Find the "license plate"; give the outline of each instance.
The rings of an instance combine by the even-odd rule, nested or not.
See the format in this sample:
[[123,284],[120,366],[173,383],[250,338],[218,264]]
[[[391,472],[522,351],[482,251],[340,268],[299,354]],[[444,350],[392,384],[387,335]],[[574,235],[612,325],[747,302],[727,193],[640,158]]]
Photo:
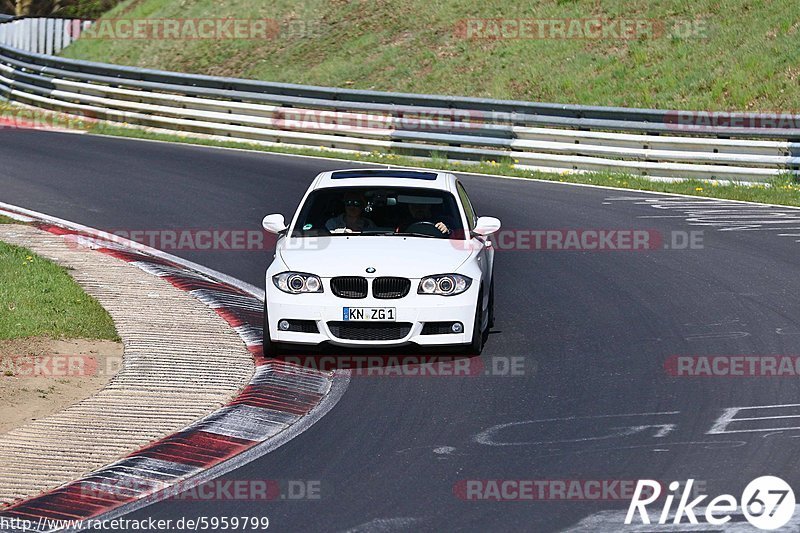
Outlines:
[[396,321],[396,308],[375,308],[353,307],[343,307],[343,321]]

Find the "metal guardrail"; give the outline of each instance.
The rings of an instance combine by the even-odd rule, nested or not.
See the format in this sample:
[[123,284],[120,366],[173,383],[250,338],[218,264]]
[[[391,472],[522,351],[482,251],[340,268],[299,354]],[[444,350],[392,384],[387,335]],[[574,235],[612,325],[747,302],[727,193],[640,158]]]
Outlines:
[[800,175],[800,115],[721,114],[569,105],[339,89],[185,74],[66,59],[8,47],[0,40],[0,97],[47,109],[116,122],[271,144],[320,147],[362,152],[393,150],[418,157],[442,156],[459,161],[511,158],[517,166],[559,172],[586,171],[611,171],[659,177],[762,181],[781,174]]

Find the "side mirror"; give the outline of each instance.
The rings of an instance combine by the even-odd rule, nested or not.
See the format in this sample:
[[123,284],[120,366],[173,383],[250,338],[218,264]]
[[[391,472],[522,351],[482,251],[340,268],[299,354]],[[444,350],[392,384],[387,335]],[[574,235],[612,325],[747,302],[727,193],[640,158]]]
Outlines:
[[492,217],[479,217],[475,227],[472,231],[473,234],[482,236],[486,236],[499,231],[501,224],[499,219]]
[[264,217],[262,221],[262,226],[264,230],[270,233],[276,234],[280,234],[288,229],[285,223],[284,215],[280,214],[272,214]]

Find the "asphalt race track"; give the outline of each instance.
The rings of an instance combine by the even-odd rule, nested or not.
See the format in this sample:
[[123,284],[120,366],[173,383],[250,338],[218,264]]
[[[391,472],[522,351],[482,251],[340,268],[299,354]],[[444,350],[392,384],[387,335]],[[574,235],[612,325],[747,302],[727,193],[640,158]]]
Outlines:
[[[628,500],[473,501],[464,499],[465,480],[700,480],[711,497],[727,492],[738,496],[752,478],[772,474],[800,486],[800,388],[796,377],[671,377],[664,368],[670,357],[693,355],[800,355],[800,234],[800,211],[606,189],[475,176],[462,177],[479,214],[499,217],[507,230],[649,230],[670,245],[674,236],[702,230],[702,248],[641,251],[500,250],[496,256],[496,326],[481,357],[486,368],[521,357],[524,372],[516,376],[354,377],[339,404],[313,427],[276,451],[226,476],[231,480],[319,481],[320,498],[291,501],[163,501],[136,512],[132,517],[268,516],[274,531],[371,531],[520,530],[542,532],[563,530],[602,510],[627,510]],[[0,130],[0,200],[105,230],[210,228],[258,230],[263,215],[275,212],[291,215],[311,179],[322,170],[351,167],[352,163],[37,131]],[[261,287],[272,253],[266,251],[175,251],[171,252]],[[621,521],[595,529],[624,530]],[[771,406],[740,411],[731,408]]]

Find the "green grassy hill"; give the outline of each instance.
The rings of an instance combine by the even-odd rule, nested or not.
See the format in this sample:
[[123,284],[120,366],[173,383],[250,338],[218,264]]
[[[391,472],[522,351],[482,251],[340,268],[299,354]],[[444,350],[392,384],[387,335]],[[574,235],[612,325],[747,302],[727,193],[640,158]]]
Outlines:
[[[416,0],[225,0],[126,0],[107,14],[107,18],[269,18],[275,20],[280,33],[269,39],[225,40],[146,39],[142,40],[81,39],[63,52],[68,57],[189,72],[352,88],[450,94],[570,103],[691,109],[779,111],[795,111],[800,99],[800,5],[796,0],[543,0],[516,4],[501,0],[442,0],[435,2]],[[560,38],[547,20],[585,19],[607,18],[619,25],[654,22],[650,32],[640,31],[637,38]],[[474,38],[466,38],[465,18],[535,19],[544,23],[543,38],[491,38],[488,22],[480,29],[474,21],[469,29]]]

